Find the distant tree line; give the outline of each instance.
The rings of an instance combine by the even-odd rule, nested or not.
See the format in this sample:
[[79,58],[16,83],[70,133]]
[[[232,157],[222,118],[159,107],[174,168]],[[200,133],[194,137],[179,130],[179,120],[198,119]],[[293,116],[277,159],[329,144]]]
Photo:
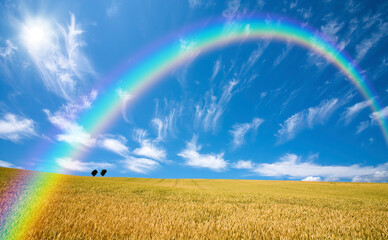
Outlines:
[[[107,172],[106,168],[105,170],[104,168],[103,171],[102,169],[100,173],[102,177],[103,176],[107,173]],[[96,169],[91,172],[91,173],[93,177],[97,175],[98,173],[98,172]]]

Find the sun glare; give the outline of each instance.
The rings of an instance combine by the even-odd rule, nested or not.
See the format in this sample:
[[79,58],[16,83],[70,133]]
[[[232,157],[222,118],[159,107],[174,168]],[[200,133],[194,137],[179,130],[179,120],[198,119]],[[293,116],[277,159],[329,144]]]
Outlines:
[[52,31],[50,26],[47,21],[41,20],[35,19],[37,20],[30,20],[25,23],[22,28],[21,35],[22,41],[25,47],[31,52],[37,52],[43,50],[50,45],[53,32]]

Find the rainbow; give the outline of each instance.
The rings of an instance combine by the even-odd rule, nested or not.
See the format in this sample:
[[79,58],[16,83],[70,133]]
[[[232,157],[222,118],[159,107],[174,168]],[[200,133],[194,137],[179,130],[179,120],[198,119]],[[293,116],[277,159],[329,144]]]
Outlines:
[[[322,35],[306,26],[288,21],[281,20],[269,21],[263,18],[251,18],[228,22],[216,21],[203,27],[194,28],[187,32],[172,35],[172,37],[148,51],[140,57],[110,84],[102,85],[103,93],[95,102],[93,108],[79,116],[78,122],[88,134],[95,136],[107,129],[115,120],[119,114],[123,100],[118,93],[119,89],[136,98],[146,91],[174,69],[198,53],[203,53],[233,43],[261,39],[267,39],[281,41],[290,41],[300,46],[320,54],[333,64],[345,75],[349,78],[365,99],[369,100],[372,111],[379,113],[382,108],[374,91],[352,59],[336,47],[334,43],[326,39]],[[15,239],[24,237],[29,226],[33,226],[34,222],[39,214],[40,202],[48,197],[53,189],[53,181],[60,181],[50,175],[45,175],[31,180],[27,189],[31,193],[30,197],[21,199],[12,205],[11,209],[7,214],[6,219],[0,229],[3,233],[0,237],[7,239]],[[40,168],[53,173],[62,170],[53,163],[59,158],[68,158],[81,160],[85,153],[80,146],[73,146],[63,143],[58,143],[42,158],[44,163]],[[387,120],[379,114],[378,121],[385,140],[388,145],[388,129]],[[27,213],[33,213],[35,216],[24,217]],[[182,46],[182,39],[189,44]]]

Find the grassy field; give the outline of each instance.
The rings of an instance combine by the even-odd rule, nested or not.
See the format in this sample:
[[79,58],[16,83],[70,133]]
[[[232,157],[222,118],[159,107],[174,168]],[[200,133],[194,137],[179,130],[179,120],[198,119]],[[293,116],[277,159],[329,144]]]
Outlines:
[[[289,239],[305,239],[309,238],[324,239],[334,238],[349,239],[388,239],[388,184],[364,183],[340,183],[318,182],[234,180],[182,179],[171,179],[86,177],[68,176],[64,175],[49,197],[42,205],[41,213],[27,235],[29,239],[171,239],[179,238],[212,239],[260,239],[264,238]],[[13,184],[23,184],[32,172],[0,168],[0,193],[3,201],[11,195],[9,182],[13,179]]]

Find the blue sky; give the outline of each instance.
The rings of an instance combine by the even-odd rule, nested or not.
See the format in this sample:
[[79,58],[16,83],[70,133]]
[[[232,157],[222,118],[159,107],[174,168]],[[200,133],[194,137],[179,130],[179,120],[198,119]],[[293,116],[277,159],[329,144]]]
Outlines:
[[[264,16],[293,19],[303,25],[307,24],[333,41],[353,58],[373,86],[382,105],[381,116],[388,118],[388,4],[384,1],[203,1],[199,0],[179,1],[143,1],[3,1],[0,9],[0,166],[45,171],[47,166],[60,166],[60,172],[79,175],[90,175],[91,170],[107,168],[109,176],[177,178],[217,178],[343,181],[388,181],[388,149],[369,103],[337,68],[318,54],[287,41],[257,40],[232,44],[206,52],[200,52],[166,75],[155,85],[139,96],[132,96],[124,92],[118,92],[124,99],[119,117],[102,133],[91,135],[76,122],[79,115],[88,111],[104,90],[97,87],[111,76],[123,70],[120,66],[132,61],[137,53],[171,33],[186,29],[199,22],[205,23],[218,18],[230,22],[257,14]],[[42,158],[57,144],[77,145],[82,153],[80,159],[54,157],[44,164]],[[177,33],[176,39],[184,37]]]

